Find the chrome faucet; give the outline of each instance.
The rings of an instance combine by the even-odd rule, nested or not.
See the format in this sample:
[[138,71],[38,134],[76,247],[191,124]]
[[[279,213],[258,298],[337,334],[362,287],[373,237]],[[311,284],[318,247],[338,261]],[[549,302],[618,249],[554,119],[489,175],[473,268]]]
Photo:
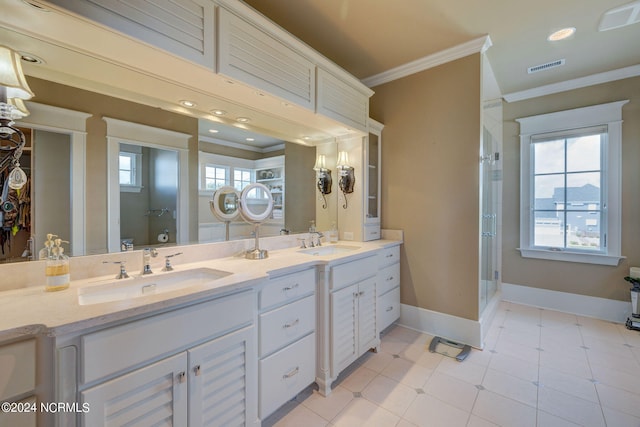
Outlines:
[[153,257],[157,257],[158,253],[156,249],[154,248],[145,248],[143,251],[143,268],[142,275],[152,274],[153,272],[150,265],[151,259]]
[[124,279],[129,278],[129,276],[125,269],[125,261],[112,261],[114,262],[107,261],[103,261],[103,264],[119,264],[120,266],[120,272],[114,277],[117,279]]
[[[309,232],[310,236],[310,247],[322,246],[321,243],[321,238],[323,237],[323,233],[317,231]],[[315,238],[314,240],[314,236],[316,236]]]
[[162,271],[173,271],[174,269],[172,265],[171,266],[170,258],[174,257],[175,256],[183,254],[181,253],[183,252],[179,252],[170,255],[166,255],[165,258],[165,265]]

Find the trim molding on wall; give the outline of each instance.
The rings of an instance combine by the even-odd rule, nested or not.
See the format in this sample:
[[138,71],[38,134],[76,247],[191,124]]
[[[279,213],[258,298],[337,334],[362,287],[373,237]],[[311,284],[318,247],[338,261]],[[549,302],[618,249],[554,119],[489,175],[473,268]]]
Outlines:
[[502,283],[502,296],[503,300],[520,304],[558,311],[620,323],[624,323],[631,314],[631,306],[630,301],[621,301],[556,291],[512,284]]
[[590,86],[609,82],[639,76],[640,74],[640,65],[635,65],[627,67],[595,74],[579,78],[542,86],[517,92],[508,93],[503,96],[507,102],[514,102],[533,98],[557,93]]
[[484,345],[485,336],[494,317],[501,299],[499,291],[494,296],[485,309],[480,319],[476,321],[405,304],[401,304],[401,313],[398,324],[405,327],[424,333],[435,336],[439,336],[454,341],[470,345],[476,348],[482,349]]
[[475,39],[410,62],[375,75],[362,79],[362,83],[370,88],[402,78],[476,53],[483,53],[492,46],[491,36],[487,35]]

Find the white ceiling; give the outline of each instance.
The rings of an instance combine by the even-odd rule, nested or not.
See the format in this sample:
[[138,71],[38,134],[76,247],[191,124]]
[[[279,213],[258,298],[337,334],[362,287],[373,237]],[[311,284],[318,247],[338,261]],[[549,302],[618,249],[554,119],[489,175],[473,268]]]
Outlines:
[[[360,79],[365,79],[415,60],[443,51],[488,34],[493,44],[487,53],[502,93],[507,94],[640,64],[640,23],[602,32],[597,29],[605,11],[630,3],[624,0],[416,0],[298,0],[292,1],[260,0],[244,0],[250,5]],[[577,31],[573,37],[565,41],[550,43],[546,39],[551,32],[567,26],[576,27]],[[528,75],[527,68],[558,59],[567,59],[564,66]]]

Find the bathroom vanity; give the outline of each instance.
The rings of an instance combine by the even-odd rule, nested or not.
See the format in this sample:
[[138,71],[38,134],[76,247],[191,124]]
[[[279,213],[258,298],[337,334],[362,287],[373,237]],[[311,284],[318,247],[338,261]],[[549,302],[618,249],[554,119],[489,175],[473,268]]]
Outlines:
[[[0,307],[6,315],[0,322],[0,358],[11,357],[16,363],[3,363],[0,372],[0,393],[9,402],[64,403],[64,410],[48,412],[38,409],[27,414],[2,414],[11,425],[99,426],[114,423],[120,425],[137,420],[147,426],[164,419],[183,426],[226,425],[232,420],[242,425],[256,425],[305,388],[317,381],[321,395],[331,393],[331,383],[364,352],[378,347],[380,330],[398,317],[380,315],[380,308],[393,303],[387,295],[394,290],[384,281],[390,264],[380,260],[397,259],[401,232],[387,239],[369,242],[343,242],[305,250],[293,246],[294,238],[286,236],[264,239],[271,252],[266,260],[250,260],[232,254],[175,266],[175,271],[117,280],[110,276],[89,277],[75,282],[65,291],[49,293],[35,287],[3,292]],[[187,256],[204,256],[220,249],[237,251],[238,242],[186,246]],[[140,288],[140,294],[131,294],[131,288]]]

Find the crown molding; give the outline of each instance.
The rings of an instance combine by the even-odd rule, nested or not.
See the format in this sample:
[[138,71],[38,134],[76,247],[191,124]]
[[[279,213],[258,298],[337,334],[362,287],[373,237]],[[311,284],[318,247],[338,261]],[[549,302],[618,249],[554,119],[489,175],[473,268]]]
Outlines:
[[586,87],[632,77],[640,76],[640,64],[578,78],[542,86],[526,90],[505,94],[504,99],[508,102],[515,102],[562,92]]
[[368,77],[361,81],[370,88],[402,78],[470,55],[477,53],[483,53],[493,45],[489,35],[486,35],[478,38],[410,62],[381,73]]

